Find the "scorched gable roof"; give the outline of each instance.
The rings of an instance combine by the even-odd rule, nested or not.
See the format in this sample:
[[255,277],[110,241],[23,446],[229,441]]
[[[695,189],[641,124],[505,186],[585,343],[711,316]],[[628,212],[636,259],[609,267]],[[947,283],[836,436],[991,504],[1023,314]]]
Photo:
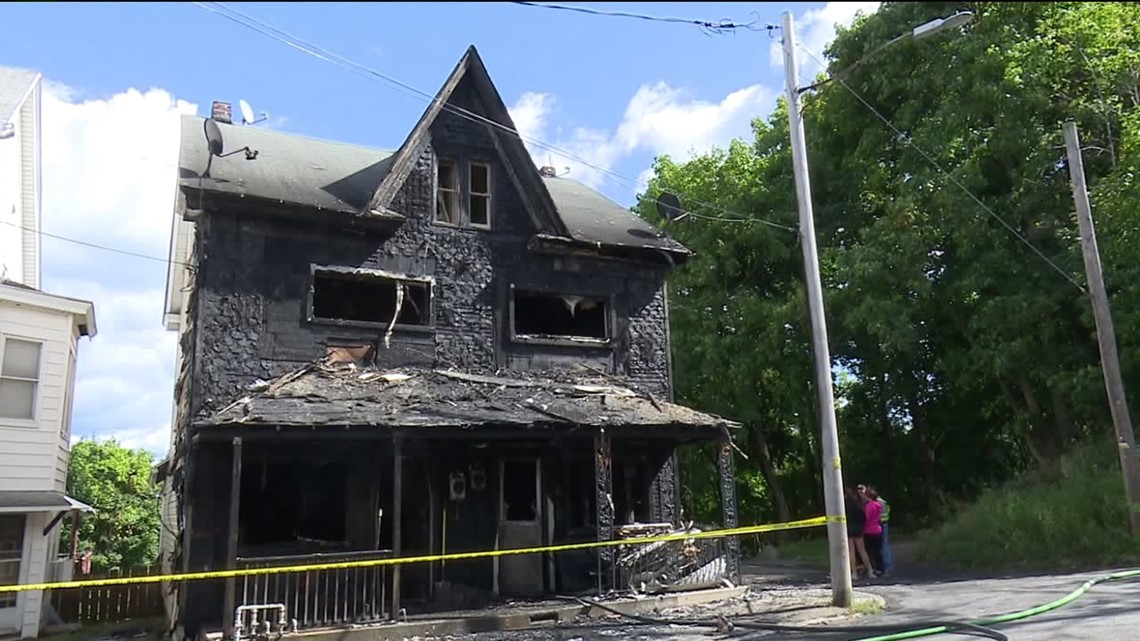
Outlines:
[[179,169],[180,187],[189,194],[196,190],[320,210],[398,220],[410,212],[394,212],[388,208],[430,138],[428,130],[462,80],[470,79],[484,108],[488,128],[531,217],[540,231],[537,240],[627,250],[663,252],[678,262],[691,254],[685,247],[627,209],[585,185],[564,177],[543,177],[531,159],[474,46],[469,48],[402,146],[395,152],[299,136],[265,129],[219,123],[226,154],[247,147],[258,152],[256,159],[247,161],[244,154],[210,158],[204,130],[204,117],[183,116]]

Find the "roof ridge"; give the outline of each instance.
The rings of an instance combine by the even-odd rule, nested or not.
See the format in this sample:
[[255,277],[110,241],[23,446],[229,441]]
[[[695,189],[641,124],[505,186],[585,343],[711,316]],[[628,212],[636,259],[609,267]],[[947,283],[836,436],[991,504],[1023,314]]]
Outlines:
[[[388,149],[344,141],[318,137],[292,132],[263,128],[257,128],[256,131],[265,134],[287,137],[308,141],[350,147],[362,150],[373,151],[393,155],[395,150]],[[184,118],[205,121],[207,117],[195,114],[183,114]],[[244,129],[244,126],[231,123],[220,123],[218,124],[238,129]]]

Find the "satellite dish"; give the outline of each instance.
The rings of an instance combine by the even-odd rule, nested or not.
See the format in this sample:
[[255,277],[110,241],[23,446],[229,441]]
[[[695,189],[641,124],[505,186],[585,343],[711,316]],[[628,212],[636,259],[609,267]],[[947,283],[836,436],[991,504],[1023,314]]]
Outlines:
[[244,100],[239,100],[239,106],[241,114],[243,120],[243,124],[247,125],[253,123],[255,120],[254,114],[252,109],[248,102]]
[[222,135],[219,127],[216,121],[212,118],[208,118],[204,120],[204,131],[208,146],[211,156],[222,156],[224,148]]
[[669,192],[662,192],[656,200],[656,206],[658,213],[668,221],[675,221],[682,217],[684,213],[681,208],[680,200],[678,196]]

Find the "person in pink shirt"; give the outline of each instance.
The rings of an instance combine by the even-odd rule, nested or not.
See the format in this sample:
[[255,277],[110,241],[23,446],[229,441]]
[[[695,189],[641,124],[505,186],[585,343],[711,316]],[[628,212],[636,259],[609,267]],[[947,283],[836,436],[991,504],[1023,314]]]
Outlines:
[[863,539],[872,567],[874,577],[881,576],[883,572],[882,549],[882,538],[883,530],[881,522],[882,504],[877,501],[877,496],[871,496],[873,490],[869,490],[861,484],[858,488],[858,492],[863,502],[865,517],[863,528]]

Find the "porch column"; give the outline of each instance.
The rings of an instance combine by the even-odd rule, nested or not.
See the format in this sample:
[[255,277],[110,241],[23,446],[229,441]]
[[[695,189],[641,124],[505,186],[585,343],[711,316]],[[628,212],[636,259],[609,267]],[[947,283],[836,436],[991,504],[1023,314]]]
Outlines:
[[[663,460],[653,479],[651,487],[651,503],[653,520],[660,523],[678,524],[677,496],[676,451],[675,446]],[[656,461],[662,459],[651,459]]]
[[[393,507],[392,522],[392,551],[394,558],[400,558],[402,554],[402,466],[403,462],[402,449],[403,440],[402,435],[396,434],[393,440],[393,462],[392,503]],[[398,620],[400,608],[401,565],[397,563],[392,566],[393,570],[392,608],[391,616],[392,620]]]
[[[232,470],[229,512],[227,545],[226,564],[227,569],[235,569],[237,564],[242,467],[242,440],[239,436],[232,439]],[[236,578],[230,577],[225,580],[223,619],[224,639],[233,639],[235,634],[236,584]]]
[[[718,459],[719,479],[722,509],[722,526],[727,529],[739,527],[736,496],[736,485],[732,441],[724,440],[719,443]],[[739,584],[739,556],[740,544],[738,536],[725,537],[725,547],[727,578],[735,584]]]
[[[613,540],[614,508],[612,497],[612,474],[611,439],[602,429],[594,438],[597,541]],[[598,551],[598,595],[602,595],[605,586],[614,584],[612,579],[614,551],[614,547],[600,547]],[[611,575],[609,581],[602,581],[607,573]]]

